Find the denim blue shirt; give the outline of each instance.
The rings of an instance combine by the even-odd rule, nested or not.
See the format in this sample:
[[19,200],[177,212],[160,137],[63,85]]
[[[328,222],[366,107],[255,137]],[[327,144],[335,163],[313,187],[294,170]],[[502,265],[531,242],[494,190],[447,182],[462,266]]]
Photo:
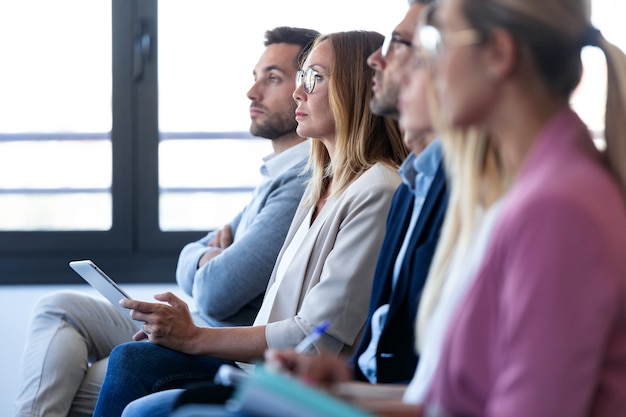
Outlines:
[[406,251],[407,247],[420,214],[423,205],[439,165],[442,159],[440,140],[436,139],[431,143],[418,155],[412,153],[406,158],[399,170],[404,183],[410,188],[414,196],[414,206],[410,223],[401,248],[395,262],[393,277],[393,284],[394,288]]
[[[405,160],[399,170],[402,180],[411,190],[414,196],[414,206],[408,229],[395,261],[394,267],[392,288],[394,288],[406,253],[407,248],[425,200],[442,159],[442,151],[439,139],[435,139],[418,155],[411,153]],[[375,311],[372,317],[372,337],[367,348],[358,359],[358,365],[363,373],[371,383],[377,383],[376,366],[376,354],[378,342],[386,321],[387,314],[389,310],[389,304],[383,304]]]

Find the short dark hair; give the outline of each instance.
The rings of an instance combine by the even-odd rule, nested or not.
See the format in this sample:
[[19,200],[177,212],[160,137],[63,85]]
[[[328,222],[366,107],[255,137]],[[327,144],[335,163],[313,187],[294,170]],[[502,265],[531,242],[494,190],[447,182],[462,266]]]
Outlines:
[[434,3],[435,3],[436,0],[408,0],[408,5],[410,6],[414,4],[421,4],[428,5]]
[[295,66],[297,69],[310,50],[314,40],[321,34],[318,31],[310,29],[300,28],[294,27],[282,26],[266,31],[265,34],[264,46],[266,47],[273,44],[282,43],[291,44],[300,46],[301,50],[296,59]]

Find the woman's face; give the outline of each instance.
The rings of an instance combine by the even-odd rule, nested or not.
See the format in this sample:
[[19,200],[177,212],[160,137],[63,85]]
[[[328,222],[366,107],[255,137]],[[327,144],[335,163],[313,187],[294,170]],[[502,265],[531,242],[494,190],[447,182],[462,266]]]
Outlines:
[[[309,73],[304,75],[301,84],[294,90],[293,97],[297,103],[295,117],[298,124],[296,131],[299,136],[304,137],[331,140],[335,140],[335,122],[330,108],[328,91],[333,55],[332,44],[325,39],[311,51],[303,65],[302,70]],[[313,85],[313,90],[307,93],[304,88],[308,84],[309,89]],[[308,78],[313,84],[306,82]]]
[[[470,42],[465,44],[452,42],[455,36],[472,27],[463,14],[462,7],[463,0],[441,0],[435,15],[436,25],[440,31],[443,45],[440,53],[430,57],[434,73],[435,85],[444,119],[451,125],[457,127],[464,127],[483,124],[488,117],[490,111],[494,106],[496,91],[496,85],[488,74],[486,56],[487,52],[484,43]],[[415,38],[420,38],[418,32]]]

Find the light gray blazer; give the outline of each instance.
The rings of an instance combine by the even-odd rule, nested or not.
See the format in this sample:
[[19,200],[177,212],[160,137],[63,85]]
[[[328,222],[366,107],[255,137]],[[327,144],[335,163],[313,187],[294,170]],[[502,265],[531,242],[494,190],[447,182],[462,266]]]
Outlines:
[[[350,353],[356,348],[366,321],[375,267],[385,232],[387,214],[393,195],[401,180],[396,170],[379,163],[364,173],[341,194],[327,201],[308,231],[301,246],[287,269],[272,306],[266,330],[266,339],[269,347],[278,349],[291,348],[299,343],[312,326],[328,319],[331,323],[326,336],[316,342],[316,347],[335,353]],[[285,250],[302,222],[306,220],[309,209],[300,205],[296,213],[276,263],[280,263]],[[269,286],[276,280],[276,265],[270,278]]]

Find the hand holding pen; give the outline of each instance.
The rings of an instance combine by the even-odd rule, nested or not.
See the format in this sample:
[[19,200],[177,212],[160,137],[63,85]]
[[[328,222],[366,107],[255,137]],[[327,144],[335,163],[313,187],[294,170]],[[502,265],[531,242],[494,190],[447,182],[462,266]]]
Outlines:
[[285,372],[301,380],[308,385],[317,386],[328,388],[334,387],[338,383],[351,381],[353,377],[352,371],[347,367],[347,358],[338,357],[338,356],[324,352],[318,355],[309,355],[297,353],[293,350],[274,350],[266,352],[266,365],[271,369],[277,370],[281,372]]

